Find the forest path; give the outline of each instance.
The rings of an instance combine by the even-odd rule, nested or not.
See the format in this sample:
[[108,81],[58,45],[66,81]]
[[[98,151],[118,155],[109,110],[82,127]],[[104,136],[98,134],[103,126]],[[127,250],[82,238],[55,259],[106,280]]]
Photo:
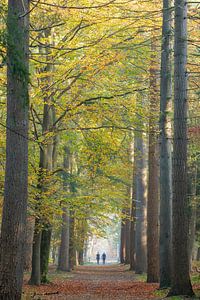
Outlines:
[[34,299],[63,300],[65,299],[70,300],[80,300],[84,299],[91,300],[130,300],[161,299],[155,296],[155,291],[159,285],[155,284],[148,284],[139,280],[133,272],[129,271],[127,266],[118,265],[81,266],[77,267],[73,272],[69,273],[59,272],[52,272],[50,276],[51,284],[45,285],[38,287],[31,287],[26,284],[24,288],[25,294],[24,300]]

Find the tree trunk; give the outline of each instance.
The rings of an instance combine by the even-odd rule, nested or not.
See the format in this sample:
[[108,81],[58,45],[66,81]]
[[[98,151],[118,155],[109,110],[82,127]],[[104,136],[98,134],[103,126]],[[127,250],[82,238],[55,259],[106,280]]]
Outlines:
[[83,260],[84,254],[84,249],[81,249],[78,253],[78,259],[79,265],[83,265],[84,263],[84,258]]
[[42,230],[41,240],[40,253],[40,259],[41,277],[41,282],[44,283],[48,283],[49,281],[47,277],[48,273],[49,258],[50,252],[50,247],[52,231],[52,227],[51,224],[45,224],[45,229]]
[[200,247],[198,247],[196,259],[198,261],[200,261]]
[[[52,225],[49,223],[45,224],[44,225],[44,229],[42,230],[41,243],[40,259],[41,273],[41,282],[44,283],[48,282],[47,276],[48,272],[48,268],[50,251],[51,242],[52,230]],[[56,169],[57,165],[57,154],[58,136],[56,133],[48,142],[46,151],[47,155],[46,160],[46,168],[47,172],[51,172]],[[47,105],[44,106],[44,121],[45,127],[48,132],[51,130],[52,125],[55,121],[56,120],[55,109],[54,105],[52,105],[51,100],[52,99],[46,99]]]
[[152,44],[151,48],[152,52],[152,56],[150,70],[150,107],[149,130],[149,144],[148,161],[149,165],[148,182],[148,191],[147,214],[147,282],[151,283],[155,282],[159,282],[159,230],[158,226],[159,210],[159,186],[158,157],[158,144],[157,135],[158,127],[157,129],[158,109],[158,102],[157,79],[157,69],[156,62],[157,60],[155,38],[152,38]]
[[23,281],[24,259],[24,249],[26,233],[27,192],[28,178],[28,112],[29,108],[28,89],[28,85],[29,81],[28,76],[29,72],[28,67],[29,27],[29,15],[21,16],[29,10],[29,1],[13,0],[8,0],[8,6],[7,29],[8,38],[7,43],[7,119],[6,123],[7,129],[6,135],[7,139],[6,144],[6,161],[5,184],[3,211],[1,233],[0,272],[0,299],[21,299],[22,285]]
[[133,142],[131,145],[130,158],[131,163],[132,161],[132,167],[131,186],[131,201],[130,220],[130,233],[129,231],[130,238],[129,236],[130,244],[130,253],[129,251],[130,259],[130,270],[135,270],[135,234],[136,208],[136,185],[135,181],[136,179],[135,175],[134,158],[134,139]]
[[[41,221],[43,222],[43,226],[41,238],[40,262],[41,274],[41,282],[43,283],[47,283],[48,281],[47,277],[48,271],[49,256],[50,252],[50,247],[52,231],[52,224]],[[53,141],[50,141],[48,145],[47,143],[46,156],[46,166],[45,168],[47,172],[47,174],[53,170]],[[47,127],[48,126],[49,128],[52,124],[52,120],[51,109],[49,105],[47,105],[47,111],[48,109],[47,115],[45,114],[48,119],[47,121],[48,123]],[[46,189],[45,185],[43,189]]]
[[175,34],[174,57],[174,131],[173,150],[174,148],[173,157],[173,230],[172,235],[173,243],[172,252],[173,256],[172,273],[172,286],[169,295],[185,295],[190,296],[194,295],[190,279],[189,270],[188,236],[189,230],[189,220],[188,211],[189,211],[187,195],[187,116],[187,73],[186,69],[187,59],[187,3],[183,0],[175,0]]
[[135,157],[136,179],[136,262],[135,269],[136,273],[141,274],[146,272],[147,264],[147,248],[146,250],[147,242],[147,232],[146,221],[147,199],[147,171],[146,152],[146,148],[143,135],[139,137],[136,137],[135,142]]
[[163,14],[162,37],[161,66],[160,98],[160,235],[159,244],[160,248],[159,252],[160,262],[160,288],[166,288],[170,286],[171,282],[171,267],[172,245],[171,241],[172,219],[172,158],[171,151],[172,153],[171,136],[171,124],[170,113],[172,110],[172,91],[171,68],[171,38],[172,32],[171,21],[172,17],[171,8],[171,0],[163,0]]
[[70,225],[69,230],[70,231],[69,238],[69,260],[70,270],[74,270],[73,269],[76,264],[76,257],[75,240],[75,220],[74,211],[70,211],[70,215],[69,217],[70,221]]
[[[70,219],[69,215],[70,215],[69,209],[66,208],[68,207],[64,207],[63,210],[62,219],[61,238],[61,242],[59,251],[58,266],[58,270],[66,271],[68,272],[70,271],[69,254],[69,246],[70,226]],[[70,182],[69,182],[71,166],[71,155],[69,147],[65,146],[67,147],[64,147],[64,156],[63,165],[64,169],[63,178],[63,187],[64,191],[69,194],[70,192]],[[67,198],[67,193],[66,196]]]
[[58,266],[58,270],[70,272],[69,259],[69,212],[66,211],[68,210],[64,208],[63,210],[62,221],[61,238],[61,242],[59,251]]
[[84,254],[85,242],[88,226],[87,227],[87,222],[86,218],[82,218],[79,220],[77,220],[76,233],[77,253],[78,252],[77,258],[78,260],[78,265],[83,265],[84,263]]
[[40,263],[40,255],[41,237],[41,231],[38,227],[39,223],[38,224],[38,219],[36,219],[35,224],[34,235],[33,239],[32,256],[32,267],[31,276],[29,282],[29,284],[34,285],[39,285],[41,284],[41,280]]
[[126,219],[125,227],[126,239],[125,255],[125,264],[130,264],[130,210],[128,211],[129,215],[129,218]]
[[[28,284],[36,285],[40,284],[41,279],[47,281],[44,277],[46,270],[41,268],[41,266],[46,267],[46,260],[43,253],[48,253],[48,249],[44,250],[41,257],[41,249],[39,249],[39,242],[41,245],[42,239],[42,235],[44,239],[46,236],[45,234],[43,235],[44,228],[41,233],[41,227],[42,221],[38,215],[36,221],[34,233],[33,247],[32,256],[32,268],[31,277]],[[52,144],[44,144],[40,147],[40,161],[39,165],[38,184],[37,188],[38,188],[37,204],[35,209],[39,212],[41,199],[42,199],[42,194],[46,191],[45,180],[46,176],[48,172],[52,170],[52,157],[53,149]],[[47,133],[52,123],[52,119],[50,106],[46,103],[46,99],[43,109],[43,117],[42,130],[43,134]],[[45,240],[42,244],[43,247],[49,247]],[[51,228],[48,228],[49,224],[43,224],[47,226],[46,231],[51,230]],[[39,270],[42,275],[43,273],[43,278],[40,277]],[[44,262],[41,262],[41,258],[45,260]],[[51,237],[51,231],[49,235]],[[37,251],[37,253],[34,252]]]
[[[135,270],[135,217],[136,203],[134,198],[134,193],[133,191],[132,200],[131,214],[130,227],[130,270]],[[132,188],[135,189],[135,187]]]
[[190,209],[189,231],[189,253],[190,269],[191,271],[192,265],[192,256],[195,240],[196,230],[197,210],[196,199],[196,195],[197,189],[196,191],[197,175],[197,169],[196,165],[189,167],[188,176],[188,193]]
[[[120,243],[120,263],[123,264],[125,263],[126,249],[126,226],[124,220],[124,218],[122,218],[121,223],[121,228]],[[124,214],[124,210],[122,210],[122,214]]]
[[31,217],[30,216],[27,220],[26,238],[25,255],[25,262],[24,269],[25,271],[29,271],[31,270],[32,260],[32,248],[33,242],[34,230],[35,222],[33,218]]

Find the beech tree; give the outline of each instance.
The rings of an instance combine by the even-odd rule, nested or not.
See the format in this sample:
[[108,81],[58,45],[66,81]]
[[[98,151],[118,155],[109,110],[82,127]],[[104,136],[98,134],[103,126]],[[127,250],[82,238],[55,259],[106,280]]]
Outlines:
[[183,0],[175,0],[175,16],[174,67],[174,128],[173,151],[173,214],[172,243],[173,241],[172,252],[172,283],[169,295],[181,295],[194,296],[190,279],[189,270],[189,246],[188,242],[189,226],[189,219],[187,189],[187,114],[188,110],[187,95],[187,86],[188,76],[186,67],[187,61],[187,3]]
[[0,299],[12,299],[21,300],[23,276],[24,260],[25,253],[24,252],[26,223],[27,201],[28,173],[28,119],[29,99],[28,95],[29,73],[29,61],[28,57],[29,47],[29,1],[9,0],[8,3],[7,28],[7,113],[6,129],[7,127],[6,160],[5,189],[1,233],[0,271]]
[[171,240],[172,218],[172,146],[171,139],[172,135],[171,124],[171,118],[170,114],[172,110],[172,89],[171,66],[172,63],[171,58],[171,51],[172,45],[171,41],[172,29],[171,25],[172,21],[171,2],[170,0],[163,0],[163,19],[162,30],[161,65],[160,99],[160,234],[159,241],[160,281],[160,288],[165,288],[170,286],[171,280]]
[[135,239],[136,239],[135,246],[136,255],[135,268],[136,273],[141,274],[146,272],[147,264],[147,230],[146,223],[147,201],[147,185],[146,181],[147,177],[147,150],[145,138],[143,134],[136,137],[134,142],[135,148],[134,153],[135,151],[135,170],[136,182],[135,186],[136,192],[136,225],[135,223],[136,228]]
[[[58,270],[65,271],[70,271],[69,255],[70,227],[70,213],[68,208],[67,207],[67,203],[63,208],[62,220],[61,235],[61,240],[59,249],[58,264]],[[64,169],[63,176],[63,187],[64,191],[69,193],[70,191],[70,185],[69,181],[70,177],[70,169],[71,157],[70,148],[66,146],[64,148],[64,158],[63,165]]]
[[158,100],[157,83],[158,79],[157,68],[156,59],[157,61],[156,45],[157,45],[155,37],[152,37],[151,44],[151,48],[152,52],[150,70],[150,89],[149,100],[150,104],[149,111],[149,141],[148,162],[149,166],[148,179],[148,189],[147,212],[147,282],[159,282],[159,243],[158,224],[159,198],[158,159],[158,147],[157,130],[158,130],[156,121],[158,118]]

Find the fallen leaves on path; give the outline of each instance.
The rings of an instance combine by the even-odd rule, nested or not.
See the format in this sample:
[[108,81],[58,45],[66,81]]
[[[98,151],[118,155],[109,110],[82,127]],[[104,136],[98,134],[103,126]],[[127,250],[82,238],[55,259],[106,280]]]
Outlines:
[[58,278],[54,279],[52,283],[46,285],[42,285],[38,287],[25,285],[24,290],[25,294],[31,294],[33,299],[82,299],[120,299],[156,299],[154,291],[158,288],[158,284],[149,284],[140,281],[136,281],[136,278],[133,272],[127,271],[125,266],[117,266],[93,267],[80,267],[73,271],[73,278],[64,279],[60,278],[58,273]]

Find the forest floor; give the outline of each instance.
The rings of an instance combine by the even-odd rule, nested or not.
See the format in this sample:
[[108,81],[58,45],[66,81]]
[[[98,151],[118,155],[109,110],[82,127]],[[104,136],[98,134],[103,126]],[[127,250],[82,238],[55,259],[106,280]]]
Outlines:
[[[61,272],[56,272],[53,268],[50,272],[49,278],[51,282],[48,284],[39,286],[39,287],[27,285],[26,280],[24,287],[23,300],[27,300],[31,299],[38,300],[65,300],[63,299],[72,300],[132,300],[163,299],[166,295],[158,291],[158,284],[148,284],[144,282],[144,277],[135,275],[133,272],[129,271],[127,266],[118,265],[80,266],[75,269],[75,270],[69,273]],[[176,298],[177,300],[182,298]]]

